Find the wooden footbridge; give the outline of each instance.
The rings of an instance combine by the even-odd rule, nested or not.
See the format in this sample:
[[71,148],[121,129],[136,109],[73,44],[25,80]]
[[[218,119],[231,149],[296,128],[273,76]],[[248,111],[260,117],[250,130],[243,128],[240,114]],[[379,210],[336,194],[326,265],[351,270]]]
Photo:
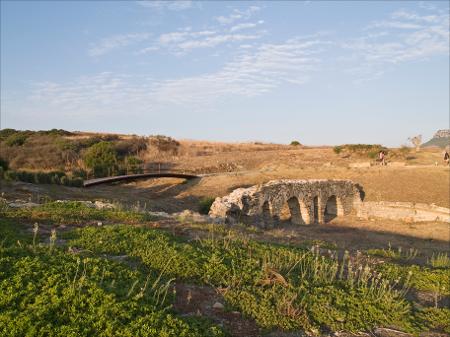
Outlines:
[[124,181],[131,181],[140,179],[159,178],[177,178],[189,180],[194,179],[201,178],[200,175],[187,174],[181,173],[171,173],[165,172],[167,173],[148,173],[125,175],[115,176],[86,180],[82,183],[84,187],[89,187],[97,185],[110,183]]

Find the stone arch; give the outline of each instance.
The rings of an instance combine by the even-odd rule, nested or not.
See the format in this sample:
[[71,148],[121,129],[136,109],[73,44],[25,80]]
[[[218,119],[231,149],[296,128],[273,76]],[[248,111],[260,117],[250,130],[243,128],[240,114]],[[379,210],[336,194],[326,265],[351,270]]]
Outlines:
[[288,199],[282,204],[280,209],[278,213],[276,216],[279,220],[284,222],[285,221],[290,222],[294,224],[301,224],[303,223],[302,219],[300,206],[299,201],[297,197],[293,196]]
[[344,215],[344,211],[341,199],[339,198],[335,195],[330,195],[327,199],[324,212],[324,218],[325,222],[328,222],[339,216],[343,216]]

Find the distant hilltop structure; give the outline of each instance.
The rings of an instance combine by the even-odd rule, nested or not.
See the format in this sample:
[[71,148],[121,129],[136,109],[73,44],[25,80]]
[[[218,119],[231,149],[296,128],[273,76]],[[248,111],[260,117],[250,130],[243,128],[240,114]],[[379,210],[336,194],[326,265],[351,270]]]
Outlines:
[[439,130],[434,134],[433,139],[440,138],[449,138],[450,136],[450,129],[441,129],[443,130]]
[[422,145],[422,147],[430,147],[434,146],[436,147],[445,148],[450,146],[450,129],[441,129],[443,130],[438,130],[434,135],[432,139]]

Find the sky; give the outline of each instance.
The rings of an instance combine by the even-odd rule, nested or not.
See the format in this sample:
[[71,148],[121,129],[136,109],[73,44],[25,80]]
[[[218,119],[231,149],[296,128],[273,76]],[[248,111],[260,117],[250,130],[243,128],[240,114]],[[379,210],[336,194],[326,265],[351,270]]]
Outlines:
[[425,141],[439,129],[449,128],[449,1],[437,1],[195,1],[9,1],[1,0],[1,128],[40,130],[58,128],[74,131],[97,131],[144,135],[163,134],[177,138],[225,141],[257,141],[285,143],[295,140],[307,145],[358,143],[374,143],[392,146],[408,144],[408,137],[422,134]]

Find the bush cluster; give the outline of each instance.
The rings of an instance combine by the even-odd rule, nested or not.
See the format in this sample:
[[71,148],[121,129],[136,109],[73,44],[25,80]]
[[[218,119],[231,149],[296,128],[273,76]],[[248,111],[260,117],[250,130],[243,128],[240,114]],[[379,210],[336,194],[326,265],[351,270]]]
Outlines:
[[83,179],[79,177],[71,176],[66,175],[64,172],[57,171],[47,172],[37,172],[23,171],[5,170],[7,171],[0,170],[0,177],[1,177],[8,181],[21,181],[30,183],[41,184],[53,184],[69,186],[76,187],[83,187]]
[[334,153],[339,154],[342,152],[347,152],[351,154],[358,154],[367,155],[370,159],[375,159],[380,151],[384,151],[386,155],[388,150],[386,147],[378,144],[345,144],[343,145],[335,146],[333,149]]
[[173,138],[161,135],[155,135],[157,136],[153,136],[149,137],[150,145],[155,147],[159,152],[165,153],[169,153],[173,155],[177,155],[179,150],[180,144],[179,142],[174,139]]
[[[0,133],[0,156],[9,163],[9,168],[16,170],[45,171],[44,170],[72,171],[74,176],[78,176],[75,172],[87,168],[90,177],[100,177],[110,175],[143,172],[142,163],[139,157],[147,148],[148,138],[135,136],[125,139],[117,135],[96,135],[81,137],[67,137],[75,134],[68,131],[57,129],[45,131],[23,131],[12,129],[2,129]],[[174,141],[160,136],[158,146],[170,148]],[[2,172],[8,170],[1,161]],[[88,174],[83,174],[79,177],[86,178]]]
[[215,198],[213,197],[204,197],[200,199],[199,204],[199,213],[204,214],[208,214],[210,210],[211,206],[215,200]]

